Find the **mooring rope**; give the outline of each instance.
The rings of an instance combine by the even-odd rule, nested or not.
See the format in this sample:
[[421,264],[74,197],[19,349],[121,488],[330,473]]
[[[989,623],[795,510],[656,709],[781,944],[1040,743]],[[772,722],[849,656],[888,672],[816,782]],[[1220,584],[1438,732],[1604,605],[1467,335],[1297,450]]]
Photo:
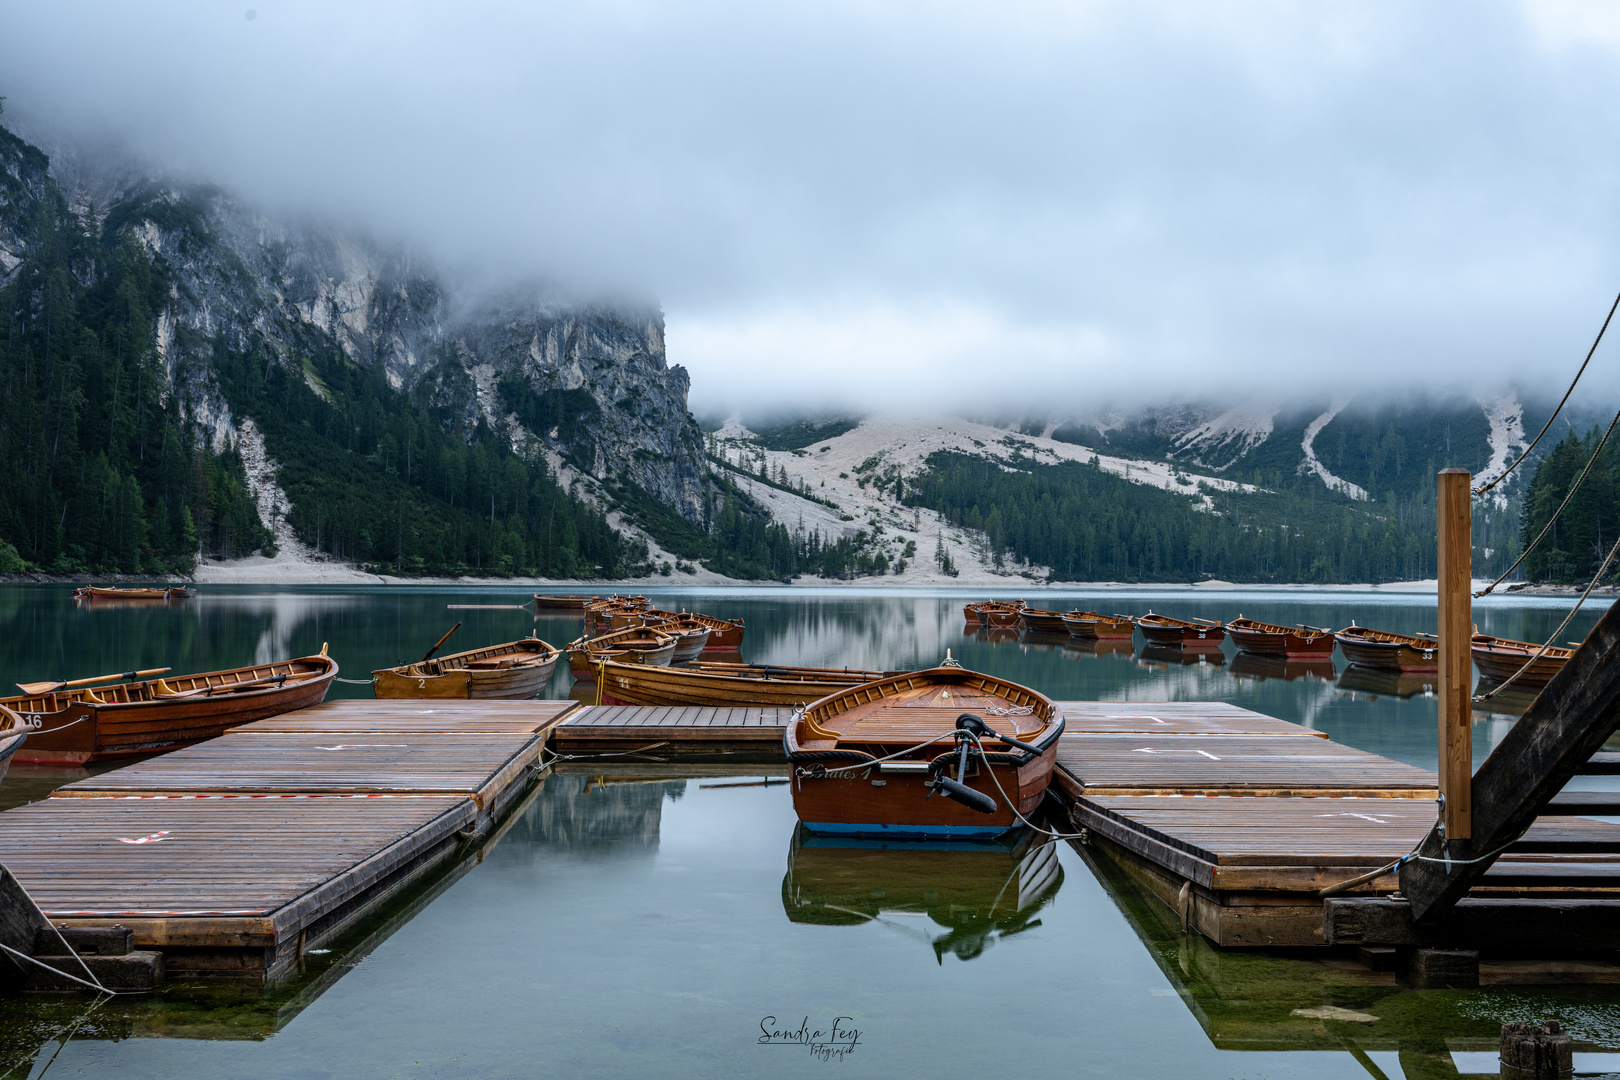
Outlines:
[[338,677],[334,677],[332,681],[343,683],[357,685],[372,685],[375,680],[369,679],[351,679]]
[[1550,532],[1597,462],[1600,455],[1620,421],[1620,412],[1617,412],[1579,477],[1566,494],[1562,502],[1535,539],[1525,549],[1508,569],[1484,589],[1473,594],[1476,599],[1489,594],[1520,566]]
[[1620,294],[1616,298],[1594,342],[1559,404],[1535,439],[1503,473],[1472,491],[1475,496],[1483,495],[1502,482],[1523,463],[1536,446],[1547,433],[1565,405],[1593,356],[1605,333],[1616,311],[1620,306]]

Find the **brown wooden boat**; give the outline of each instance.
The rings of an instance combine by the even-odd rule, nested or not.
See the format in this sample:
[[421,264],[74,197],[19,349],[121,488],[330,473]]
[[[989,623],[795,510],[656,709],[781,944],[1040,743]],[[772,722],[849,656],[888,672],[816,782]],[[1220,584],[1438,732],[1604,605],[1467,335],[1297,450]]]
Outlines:
[[1331,657],[1336,645],[1334,632],[1326,629],[1304,626],[1290,627],[1247,619],[1241,615],[1225,624],[1226,630],[1240,651],[1257,655],[1306,658]]
[[739,650],[745,634],[744,620],[740,619],[731,620],[714,617],[698,613],[686,613],[686,617],[695,620],[710,629],[710,635],[705,647],[705,652],[734,652]]
[[883,678],[896,673],[840,669],[784,667],[701,661],[687,667],[660,667],[610,660],[596,665],[600,703],[612,705],[688,705],[722,707],[749,706],[799,708],[837,691]]
[[992,600],[973,603],[966,606],[964,612],[970,622],[976,622],[988,628],[1013,628],[1017,626],[1022,612],[1025,608],[1024,601],[996,601]]
[[675,638],[676,646],[670,663],[680,663],[694,659],[704,652],[712,631],[707,625],[682,614],[655,611],[651,613],[643,625],[656,629]]
[[322,702],[339,667],[323,650],[319,655],[194,675],[86,686],[0,700],[0,704],[17,712],[31,728],[27,744],[17,752],[17,761],[78,764],[165,751],[222,734],[227,729]]
[[1030,630],[1040,633],[1068,634],[1068,628],[1064,620],[1064,613],[1051,610],[1026,607],[1020,611],[1021,622]]
[[795,811],[808,829],[821,834],[973,839],[997,836],[1035,812],[1050,781],[1063,723],[1061,712],[1046,696],[1009,681],[963,669],[947,658],[948,666],[884,678],[834,693],[810,705],[785,729],[784,746],[790,765]]
[[[1542,648],[1539,644],[1475,633],[1472,638],[1472,658],[1482,677],[1494,683],[1504,682],[1520,670]],[[1549,646],[1523,674],[1514,679],[1513,686],[1545,686],[1573,654],[1574,649]]]
[[373,693],[379,698],[480,698],[531,699],[544,691],[561,653],[558,649],[534,635],[528,638],[372,672]]
[[76,601],[136,600],[147,601],[164,601],[181,600],[195,597],[196,589],[180,586],[144,588],[125,588],[86,586],[75,590],[72,598]]
[[1149,643],[1165,646],[1184,648],[1218,648],[1225,635],[1225,629],[1221,623],[1203,620],[1191,621],[1150,613],[1135,618],[1135,623]]
[[1337,632],[1334,637],[1351,665],[1392,670],[1425,672],[1438,670],[1439,662],[1438,639],[1430,635],[1408,635],[1363,628],[1353,624]]
[[595,596],[534,594],[534,600],[537,610],[565,613],[583,612],[588,604],[600,598]]
[[657,630],[638,626],[627,628],[591,638],[576,639],[567,648],[570,669],[576,678],[584,679],[593,676],[595,664],[602,659],[616,659],[624,662],[669,666],[677,643],[674,638]]
[[1134,637],[1135,623],[1127,617],[1102,615],[1094,611],[1076,611],[1064,613],[1063,622],[1066,630],[1074,637],[1104,640],[1130,640]]
[[27,738],[30,728],[16,712],[0,705],[0,783],[3,781],[12,758]]

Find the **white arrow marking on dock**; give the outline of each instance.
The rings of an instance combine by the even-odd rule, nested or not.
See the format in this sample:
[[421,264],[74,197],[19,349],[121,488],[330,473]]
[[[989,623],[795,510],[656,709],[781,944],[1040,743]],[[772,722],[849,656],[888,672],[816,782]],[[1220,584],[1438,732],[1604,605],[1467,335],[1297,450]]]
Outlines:
[[1144,714],[1114,714],[1108,717],[1110,719],[1145,719],[1161,724],[1167,724],[1170,722],[1155,716]]
[[1217,761],[1222,759],[1204,750],[1168,750],[1149,748],[1139,748],[1132,752],[1140,752],[1152,754],[1192,753],[1201,755],[1211,760]]
[[386,748],[405,748],[410,744],[340,744],[333,746],[316,746],[314,749],[330,751],[338,751],[357,748],[373,748],[377,747]]
[[128,844],[142,844],[160,842],[171,837],[169,836],[170,830],[166,830],[137,838],[117,838],[122,842]]
[[1318,818],[1345,817],[1357,818],[1380,824],[1385,824],[1390,823],[1386,820],[1367,814],[1348,812],[1342,812],[1334,814],[1319,814],[1314,816]]

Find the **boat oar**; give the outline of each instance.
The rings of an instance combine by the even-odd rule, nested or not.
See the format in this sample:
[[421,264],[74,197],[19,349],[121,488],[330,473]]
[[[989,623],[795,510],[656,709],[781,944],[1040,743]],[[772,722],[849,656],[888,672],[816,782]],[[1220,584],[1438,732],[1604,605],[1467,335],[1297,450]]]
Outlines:
[[172,668],[165,667],[156,669],[137,670],[69,681],[52,681],[16,684],[25,694],[30,696],[55,692],[68,688],[98,683],[117,679],[132,680],[169,672]]
[[463,625],[461,621],[459,621],[426,652],[418,663],[424,663],[431,658],[448,639]]

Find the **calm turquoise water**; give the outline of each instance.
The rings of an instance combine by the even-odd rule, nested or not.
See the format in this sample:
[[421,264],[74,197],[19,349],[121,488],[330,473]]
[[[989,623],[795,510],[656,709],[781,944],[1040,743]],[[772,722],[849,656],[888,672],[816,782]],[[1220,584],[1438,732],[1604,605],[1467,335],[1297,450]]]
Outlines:
[[[87,1010],[82,1000],[0,1000],[0,1066],[19,1076],[161,1077],[912,1076],[1368,1077],[1453,1076],[1450,1052],[1492,1049],[1502,1019],[1560,1017],[1591,1045],[1620,1048],[1620,988],[1503,986],[1472,992],[1409,992],[1351,962],[1220,952],[1180,932],[1171,915],[1090,848],[1014,856],[1001,852],[870,852],[795,846],[795,820],[785,786],[758,784],[771,767],[654,767],[607,763],[551,774],[497,840],[311,961],[299,979],[268,991],[181,986]],[[1344,742],[1424,767],[1435,765],[1435,703],[1421,685],[1368,685],[1335,673],[1256,669],[1241,661],[1196,664],[1088,652],[1061,642],[996,641],[962,632],[961,596],[776,591],[659,593],[657,600],[748,620],[748,660],[891,668],[933,664],[950,648],[966,665],[1017,679],[1058,698],[1224,700],[1313,726]],[[565,643],[578,623],[519,611],[447,611],[446,604],[518,602],[524,594],[494,590],[215,590],[178,609],[74,610],[61,588],[0,589],[0,675],[6,682],[172,664],[178,672],[316,651],[325,640],[349,677],[418,655],[459,617],[461,648],[528,634]],[[1432,599],[1368,596],[1174,593],[1036,596],[1031,602],[1224,618],[1242,614],[1278,622],[1433,629]],[[1491,601],[1475,610],[1482,631],[1530,639],[1551,632],[1569,606],[1564,601]],[[840,1031],[845,1054],[759,1043],[765,1028],[796,1029]],[[10,804],[40,796],[69,775],[15,767],[0,794]],[[1475,726],[1480,755],[1511,724],[1511,716],[1481,712]],[[1326,1004],[1378,1018],[1365,1023],[1294,1015]],[[1583,635],[1603,609],[1580,613],[1567,636]]]

